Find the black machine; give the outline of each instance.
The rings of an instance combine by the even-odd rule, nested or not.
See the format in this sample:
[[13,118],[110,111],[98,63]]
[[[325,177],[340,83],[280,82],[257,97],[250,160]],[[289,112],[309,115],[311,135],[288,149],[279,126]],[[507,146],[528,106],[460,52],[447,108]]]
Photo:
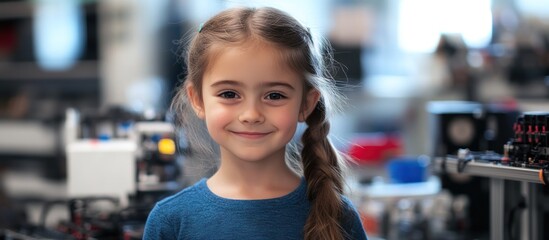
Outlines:
[[[514,133],[503,146],[503,155],[490,150],[482,151],[472,151],[466,148],[459,149],[457,155],[447,154],[448,158],[444,158],[443,165],[449,159],[457,159],[457,172],[463,172],[469,163],[473,162],[472,170],[479,166],[483,168],[482,172],[492,173],[492,178],[511,179],[527,171],[530,175],[530,179],[525,182],[541,183],[541,189],[537,184],[525,186],[520,182],[506,181],[501,185],[505,188],[502,207],[505,213],[504,220],[505,239],[516,239],[517,231],[526,231],[533,236],[546,236],[544,237],[534,237],[534,239],[546,239],[549,234],[549,229],[529,226],[534,222],[542,226],[549,218],[549,214],[543,204],[549,193],[548,183],[549,179],[549,112],[525,112],[516,118],[514,123],[510,128]],[[466,189],[477,193],[480,186],[470,185],[460,185],[450,181],[446,181],[444,186],[454,192]],[[520,211],[527,213],[526,217],[520,217]],[[447,174],[443,174],[442,179],[448,179]],[[477,208],[472,212],[482,212]],[[521,224],[529,228],[520,228]]]
[[[497,155],[501,157],[504,151],[504,146],[513,135],[512,127],[520,112],[512,106],[501,104],[497,105],[466,101],[436,101],[429,103],[428,108],[430,120],[429,124],[430,128],[431,152],[432,157],[445,157],[449,155],[456,155],[460,149],[468,149],[473,153],[483,153],[491,150],[490,156]],[[466,230],[471,238],[483,238],[489,227],[489,180],[481,177],[473,177],[462,179],[456,178],[449,174],[441,174],[442,187],[448,190],[454,195],[463,195],[468,197],[471,203],[467,212],[471,222]]]
[[430,113],[430,124],[431,128],[433,145],[432,155],[438,157],[443,157],[449,154],[456,154],[459,149],[467,148],[472,151],[492,151],[503,155],[504,146],[514,133],[512,129],[513,123],[521,113],[514,107],[501,104],[483,104],[475,102],[461,101],[439,101],[429,103],[428,109]]

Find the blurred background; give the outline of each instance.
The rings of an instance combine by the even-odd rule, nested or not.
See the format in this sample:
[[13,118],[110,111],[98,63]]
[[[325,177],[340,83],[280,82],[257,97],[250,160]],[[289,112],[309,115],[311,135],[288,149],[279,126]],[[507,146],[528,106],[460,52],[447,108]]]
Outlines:
[[[0,239],[140,239],[147,215],[155,202],[213,173],[213,163],[194,161],[184,132],[173,127],[173,118],[168,108],[175,91],[185,77],[181,43],[199,24],[223,9],[238,6],[273,6],[288,12],[310,28],[316,37],[326,38],[333,48],[337,71],[334,76],[349,99],[346,111],[333,117],[331,138],[338,149],[354,158],[348,183],[350,195],[359,209],[368,235],[375,239],[490,239],[489,179],[435,174],[428,167],[434,158],[454,153],[460,148],[503,153],[503,146],[513,135],[513,123],[520,113],[528,111],[549,111],[549,4],[543,0],[370,0],[239,1],[235,0],[31,0],[0,0]],[[505,213],[509,239],[517,238],[520,234],[512,215]],[[547,230],[540,229],[538,235],[542,239],[549,237]],[[539,196],[547,202],[547,191],[545,187]],[[549,219],[542,210],[540,219]]]

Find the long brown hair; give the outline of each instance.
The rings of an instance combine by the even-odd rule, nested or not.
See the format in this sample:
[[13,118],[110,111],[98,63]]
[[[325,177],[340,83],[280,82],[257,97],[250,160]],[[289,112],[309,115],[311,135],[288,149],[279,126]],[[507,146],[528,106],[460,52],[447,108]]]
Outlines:
[[[322,54],[327,52],[320,39],[314,41],[310,31],[302,25],[295,19],[284,12],[273,8],[266,7],[262,8],[236,8],[223,11],[204,23],[197,32],[188,45],[186,60],[187,68],[186,84],[191,84],[200,96],[202,87],[202,78],[212,57],[216,54],[216,50],[228,45],[241,44],[249,40],[258,40],[272,45],[280,50],[282,58],[295,72],[302,74],[306,92],[314,88],[321,93],[321,98],[313,111],[306,119],[307,128],[302,137],[301,168],[307,183],[307,196],[312,205],[304,229],[304,239],[343,239],[345,234],[340,225],[343,208],[341,196],[343,189],[342,171],[340,166],[341,158],[328,139],[328,135],[330,126],[327,117],[329,112],[335,109],[340,95],[336,89],[334,81],[330,78],[325,63],[330,59],[330,55]],[[212,149],[211,140],[199,141],[205,134],[205,127],[197,128],[197,124],[201,124],[190,109],[184,86],[179,89],[172,106],[181,116],[179,118],[189,138],[194,140],[189,144],[198,152],[215,154]]]

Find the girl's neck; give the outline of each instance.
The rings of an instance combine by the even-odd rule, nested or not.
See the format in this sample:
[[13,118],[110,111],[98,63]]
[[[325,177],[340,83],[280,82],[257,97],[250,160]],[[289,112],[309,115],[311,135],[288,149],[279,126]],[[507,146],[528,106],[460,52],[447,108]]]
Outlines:
[[207,182],[208,186],[212,192],[222,197],[233,199],[266,199],[284,196],[297,188],[301,180],[298,174],[288,167],[282,156],[277,159],[273,159],[254,162],[239,161],[225,157],[221,159],[221,164],[218,170]]

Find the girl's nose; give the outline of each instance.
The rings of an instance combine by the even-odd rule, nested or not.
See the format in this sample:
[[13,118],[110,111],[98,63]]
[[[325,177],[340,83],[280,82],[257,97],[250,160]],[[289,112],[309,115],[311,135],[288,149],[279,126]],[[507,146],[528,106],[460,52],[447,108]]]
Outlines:
[[261,110],[261,108],[260,103],[258,103],[254,101],[255,102],[251,102],[245,106],[245,108],[241,113],[239,116],[239,120],[243,123],[250,124],[256,124],[264,122],[265,118]]

